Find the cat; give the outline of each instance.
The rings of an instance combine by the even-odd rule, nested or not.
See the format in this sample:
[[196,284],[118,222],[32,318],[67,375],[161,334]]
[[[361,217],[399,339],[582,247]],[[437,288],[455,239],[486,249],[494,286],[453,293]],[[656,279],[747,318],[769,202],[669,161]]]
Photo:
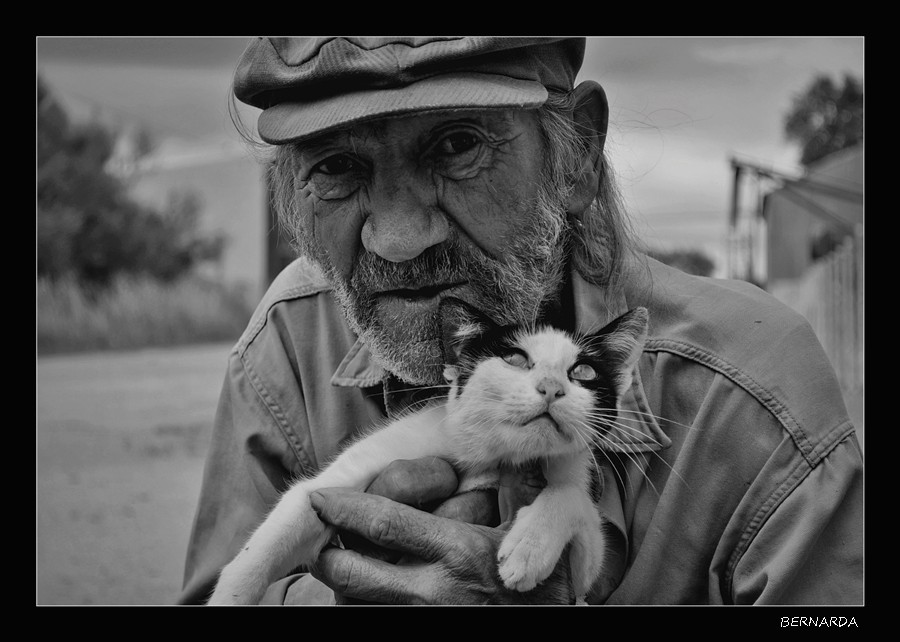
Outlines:
[[257,604],[270,584],[299,566],[312,564],[333,535],[332,530],[319,520],[309,502],[309,494],[319,488],[344,487],[362,490],[393,460],[436,456],[450,461],[462,476],[457,493],[484,484],[485,475],[496,479],[498,464],[517,465],[540,459],[546,484],[532,504],[519,509],[498,550],[498,574],[508,590],[529,591],[552,573],[568,543],[571,578],[576,595],[583,599],[602,568],[605,547],[602,522],[591,495],[593,446],[599,442],[605,420],[629,385],[647,334],[648,314],[645,308],[633,308],[595,333],[577,337],[549,326],[534,327],[500,326],[463,302],[446,298],[441,304],[446,364],[444,376],[450,389],[445,399],[408,413],[357,438],[317,475],[293,482],[232,562],[223,568],[209,605]]

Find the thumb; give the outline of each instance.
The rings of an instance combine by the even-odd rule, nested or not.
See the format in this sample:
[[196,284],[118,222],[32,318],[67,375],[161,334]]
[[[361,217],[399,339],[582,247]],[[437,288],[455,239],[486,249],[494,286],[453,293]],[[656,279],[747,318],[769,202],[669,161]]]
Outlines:
[[538,461],[511,468],[501,468],[498,493],[498,500],[501,522],[505,523],[512,521],[519,509],[532,503],[537,496],[546,485],[546,481]]

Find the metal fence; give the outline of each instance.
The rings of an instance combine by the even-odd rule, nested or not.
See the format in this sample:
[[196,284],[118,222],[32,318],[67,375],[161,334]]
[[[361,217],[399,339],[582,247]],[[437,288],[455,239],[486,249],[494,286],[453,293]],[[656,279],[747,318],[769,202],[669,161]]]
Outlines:
[[846,237],[836,249],[812,265],[803,277],[794,282],[773,284],[771,288],[772,294],[805,316],[812,326],[832,363],[844,392],[860,392],[864,387],[864,232],[861,226],[854,235]]

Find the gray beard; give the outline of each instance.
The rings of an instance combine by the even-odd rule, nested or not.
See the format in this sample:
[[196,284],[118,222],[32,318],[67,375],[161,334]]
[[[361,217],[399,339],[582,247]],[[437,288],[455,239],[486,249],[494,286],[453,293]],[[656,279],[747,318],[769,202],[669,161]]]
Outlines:
[[362,254],[349,279],[341,276],[319,255],[319,262],[334,286],[334,292],[352,330],[358,335],[381,365],[400,379],[415,385],[441,385],[444,364],[440,321],[437,310],[417,315],[390,315],[377,305],[376,292],[425,284],[467,282],[469,290],[461,297],[499,324],[527,324],[536,321],[544,305],[557,297],[565,275],[566,217],[564,208],[552,202],[543,190],[539,201],[523,218],[523,226],[518,237],[500,258],[492,258],[470,243],[462,243],[456,235],[441,245],[429,248],[417,257],[403,263],[393,263],[366,251]]

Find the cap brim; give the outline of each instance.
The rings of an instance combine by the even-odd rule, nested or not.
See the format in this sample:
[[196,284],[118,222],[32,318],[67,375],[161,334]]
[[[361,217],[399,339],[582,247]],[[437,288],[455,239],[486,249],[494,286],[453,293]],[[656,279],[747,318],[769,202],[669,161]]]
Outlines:
[[532,109],[543,105],[548,96],[546,88],[539,82],[496,75],[475,73],[456,73],[430,77],[405,86],[395,88],[375,89],[337,95],[313,101],[299,102],[282,102],[263,111],[259,116],[257,127],[262,140],[272,144],[281,144],[298,141],[355,123],[414,112],[467,109],[494,109],[507,108]]

